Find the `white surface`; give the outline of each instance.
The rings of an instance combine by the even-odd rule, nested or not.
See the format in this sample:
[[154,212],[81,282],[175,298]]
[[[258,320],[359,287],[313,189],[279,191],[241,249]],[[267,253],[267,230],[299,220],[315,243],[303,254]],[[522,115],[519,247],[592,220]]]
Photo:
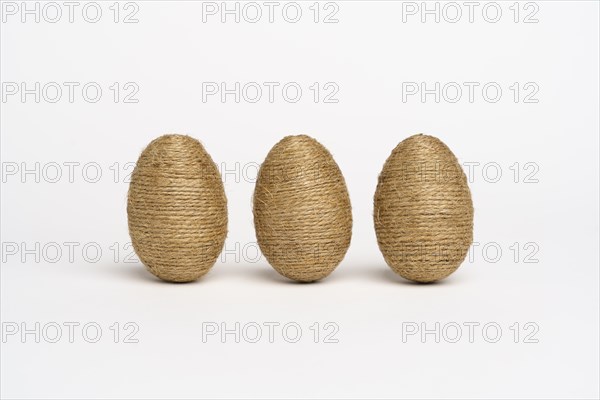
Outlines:
[[[97,323],[104,332],[98,344],[87,343],[78,329],[69,344],[66,327],[58,344],[14,334],[1,343],[1,394],[3,398],[121,398],[306,397],[595,398],[599,397],[598,152],[599,7],[597,2],[537,2],[539,24],[512,23],[510,3],[502,3],[503,19],[492,25],[476,14],[475,23],[420,22],[418,16],[403,24],[401,2],[339,2],[338,24],[311,23],[310,3],[301,3],[306,16],[301,22],[219,23],[218,18],[202,23],[202,2],[139,2],[138,24],[113,24],[107,2],[101,22],[22,23],[12,15],[1,27],[1,82],[98,82],[104,89],[101,101],[22,102],[14,96],[1,103],[1,154],[3,167],[61,164],[63,176],[57,184],[29,175],[4,175],[1,194],[2,225],[1,316],[4,331],[10,324]],[[245,248],[247,257],[227,252],[205,278],[193,284],[175,285],[158,282],[138,263],[126,263],[127,242],[125,163],[133,162],[152,138],[175,131],[200,139],[219,166],[252,174],[274,143],[287,134],[305,133],[314,136],[332,152],[346,178],[353,206],[354,224],[352,244],[345,260],[329,278],[316,284],[293,284],[278,276],[263,259],[256,262],[251,208],[252,180],[225,176],[230,222],[226,249]],[[475,209],[475,241],[481,244],[455,274],[437,285],[413,285],[397,277],[388,269],[377,247],[372,220],[372,198],[382,164],[398,141],[419,132],[435,135],[447,143],[462,163],[480,162],[471,184]],[[202,102],[202,82],[298,82],[305,91],[301,102]],[[472,102],[402,101],[402,82],[497,82],[504,89],[502,100],[490,104],[479,96]],[[201,336],[206,323],[298,323],[304,331],[299,343],[287,343],[279,332],[271,344],[265,336],[257,343]],[[488,343],[478,329],[471,344],[465,332],[458,343],[411,336],[403,343],[402,332],[409,322],[433,324],[497,323],[504,332],[498,343]],[[336,82],[338,104],[313,103],[308,88],[313,82]],[[136,82],[138,104],[113,103],[109,86],[114,82]],[[56,263],[49,262],[55,253],[24,256],[6,251],[12,242],[33,249],[37,241],[48,250],[57,242],[64,253]],[[534,81],[539,87],[536,104],[514,103],[509,85]],[[313,343],[313,322],[338,324],[337,343]],[[137,343],[113,343],[111,324],[137,323]],[[102,166],[102,178],[96,183],[87,183],[80,168],[91,161]],[[87,262],[80,252],[85,243],[97,243],[103,251],[99,261]],[[481,174],[481,166],[495,162],[502,168],[502,178],[495,184]],[[481,249],[486,242],[503,249],[499,262],[483,257]],[[537,343],[522,343],[527,321],[538,325]],[[524,183],[524,164],[537,164],[536,183]],[[528,242],[538,245],[537,263],[524,263]],[[78,162],[72,184],[64,162]],[[510,326],[520,322],[521,336],[516,344]],[[521,172],[517,184],[510,166],[519,161]],[[79,243],[71,261],[65,242]],[[510,247],[516,241],[521,248],[517,261]],[[114,183],[114,162],[120,162],[118,183]],[[121,250],[115,261],[111,245],[116,242]]]

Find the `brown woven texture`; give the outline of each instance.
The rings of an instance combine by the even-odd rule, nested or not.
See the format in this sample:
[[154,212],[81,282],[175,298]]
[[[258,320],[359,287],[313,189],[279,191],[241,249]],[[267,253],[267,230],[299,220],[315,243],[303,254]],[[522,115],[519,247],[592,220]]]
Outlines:
[[332,156],[319,142],[306,135],[286,136],[274,146],[267,156],[260,169],[254,194],[254,221],[258,243],[263,254],[276,271],[282,275],[296,281],[309,282],[319,280],[330,274],[343,259],[350,244],[352,225],[352,218],[350,200],[343,176]]
[[188,136],[180,135],[165,135],[152,141],[140,155],[133,173],[129,189],[127,206],[129,230],[133,246],[140,259],[150,272],[163,280],[175,282],[187,282],[195,280],[208,272],[215,262],[222,249],[227,232],[227,204],[224,190],[219,171],[209,155],[198,141]]
[[445,144],[435,137],[424,135],[414,135],[401,142],[392,152],[386,162],[380,175],[374,199],[374,221],[379,246],[388,265],[397,273],[407,279],[419,282],[432,282],[446,277],[456,270],[463,261],[472,242],[473,234],[473,208],[471,196],[466,177],[455,156]]

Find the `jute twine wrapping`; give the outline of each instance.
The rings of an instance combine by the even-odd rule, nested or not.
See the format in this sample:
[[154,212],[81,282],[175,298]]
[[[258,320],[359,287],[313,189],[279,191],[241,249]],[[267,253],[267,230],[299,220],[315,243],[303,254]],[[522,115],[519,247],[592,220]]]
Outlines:
[[343,176],[332,156],[319,142],[306,135],[286,137],[274,146],[267,156],[260,169],[254,194],[254,221],[258,243],[263,254],[277,272],[293,280],[304,282],[312,282],[323,278],[330,274],[342,260],[350,244],[352,225],[352,220],[350,200]]
[[133,246],[140,259],[150,272],[163,280],[175,282],[187,282],[195,280],[208,272],[221,252],[227,232],[227,205],[223,186],[218,169],[209,155],[198,141],[188,136],[180,135],[166,135],[153,140],[140,155],[133,173],[129,189],[127,206],[129,230]]
[[457,269],[464,259],[472,242],[473,234],[473,208],[471,196],[466,177],[455,156],[445,144],[435,137],[424,135],[415,135],[404,140],[392,151],[381,172],[374,200],[374,221],[379,247],[386,261],[393,270],[404,278],[419,282],[430,282],[445,278]]

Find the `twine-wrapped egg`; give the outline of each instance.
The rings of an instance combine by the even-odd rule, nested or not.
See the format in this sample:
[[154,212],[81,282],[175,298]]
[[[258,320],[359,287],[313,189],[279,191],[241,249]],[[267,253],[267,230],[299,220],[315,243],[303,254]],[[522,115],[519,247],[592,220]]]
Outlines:
[[374,223],[379,247],[388,265],[397,273],[407,279],[419,282],[432,282],[446,277],[456,270],[463,261],[472,242],[473,234],[473,208],[471,196],[466,177],[455,156],[445,144],[435,137],[424,135],[415,135],[401,142],[392,152],[386,162],[380,175],[374,199]]
[[227,232],[227,204],[223,185],[219,171],[209,155],[198,141],[188,136],[180,135],[164,135],[151,142],[141,154],[133,171],[129,188],[127,208],[129,231],[134,249],[142,262],[152,274],[166,281],[179,282],[187,282],[195,280],[207,273],[215,262],[222,249]]
[[352,225],[352,218],[350,200],[343,175],[329,151],[313,138],[305,135],[285,137],[271,149],[260,169],[254,194],[254,221],[258,243],[264,256],[277,272],[290,279],[303,282],[312,282],[323,278],[330,274],[342,260],[350,244]]

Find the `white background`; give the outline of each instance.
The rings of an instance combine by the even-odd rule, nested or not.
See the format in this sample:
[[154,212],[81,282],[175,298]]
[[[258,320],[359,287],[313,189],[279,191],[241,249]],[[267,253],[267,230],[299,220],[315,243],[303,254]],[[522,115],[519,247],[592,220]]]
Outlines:
[[[85,22],[79,5],[70,24],[66,13],[56,24],[4,13],[1,31],[1,82],[23,83],[79,82],[72,104],[66,91],[57,103],[18,94],[4,97],[1,104],[2,220],[1,317],[4,334],[11,327],[34,329],[40,323],[40,343],[33,334],[6,336],[1,344],[1,396],[7,398],[395,397],[506,398],[595,398],[599,397],[598,294],[599,3],[592,1],[537,1],[533,7],[520,3],[519,22],[514,22],[513,2],[499,2],[503,17],[496,24],[484,20],[481,2],[470,24],[465,5],[460,22],[404,14],[402,2],[337,1],[337,23],[323,23],[324,3],[317,24],[309,1],[300,3],[303,13],[298,24],[285,21],[277,7],[274,22],[220,21],[219,13],[203,22],[203,2],[137,2],[137,23],[114,23],[110,3],[101,3],[102,17],[98,23]],[[142,150],[151,139],[166,133],[186,133],[200,140],[223,171],[229,207],[227,250],[208,275],[192,284],[163,284],[130,258],[126,213],[127,175]],[[457,273],[437,284],[416,286],[392,274],[377,247],[372,220],[372,200],[381,166],[395,145],[415,132],[439,136],[465,165],[477,165],[470,177],[475,211],[475,247]],[[344,261],[330,277],[316,284],[295,284],[280,277],[256,252],[251,203],[256,166],[283,135],[311,134],[331,151],[344,174],[351,196],[354,220],[352,244]],[[287,102],[278,91],[272,104],[264,97],[256,104],[213,96],[203,103],[202,83],[297,82],[304,91],[298,103]],[[403,82],[480,83],[472,103],[465,92],[457,103],[416,95],[403,100]],[[265,327],[258,343],[215,335],[202,340],[203,327],[212,322],[231,329],[254,322]],[[135,103],[113,102],[111,84],[133,82],[139,87]],[[314,102],[309,85],[335,82],[337,103]],[[96,81],[104,91],[95,104],[81,97],[81,86]],[[490,81],[501,86],[503,95],[495,104],[482,97],[481,87]],[[298,343],[288,343],[279,328],[290,321],[303,329]],[[85,323],[99,324],[103,335],[97,343],[88,343],[80,330]],[[439,344],[433,334],[402,337],[412,323],[432,330],[440,323]],[[123,343],[126,322],[137,324],[136,343]],[[337,343],[323,343],[326,322],[335,323]],[[527,82],[537,84],[536,103],[523,102]],[[481,332],[485,323],[501,327],[503,336],[491,344],[495,331]],[[264,322],[281,323],[270,344]],[[53,322],[63,327],[59,342],[51,343]],[[522,97],[515,103],[510,85],[519,82]],[[95,169],[82,170],[87,163],[101,168],[102,177],[94,184]],[[471,344],[465,323],[479,323]],[[451,344],[455,324],[463,327],[461,339]],[[537,23],[523,23],[524,16],[536,9]],[[67,322],[80,323],[69,343]],[[314,343],[313,323],[320,323],[319,343]],[[114,343],[113,323],[120,323],[118,343]],[[71,260],[65,242],[77,243]],[[72,183],[65,163],[75,163]],[[120,20],[132,10],[120,5]],[[22,170],[37,168],[39,173],[24,174]]]

